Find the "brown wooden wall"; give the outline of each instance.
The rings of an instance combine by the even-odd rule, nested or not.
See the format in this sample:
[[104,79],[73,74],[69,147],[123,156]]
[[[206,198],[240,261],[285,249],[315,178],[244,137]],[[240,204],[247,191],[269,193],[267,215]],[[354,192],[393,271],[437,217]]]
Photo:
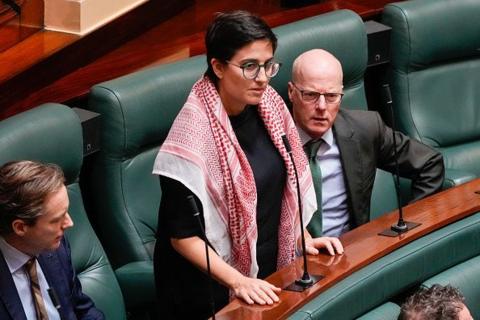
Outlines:
[[46,102],[56,102],[79,106],[85,103],[85,97],[92,85],[150,66],[182,59],[204,53],[203,32],[216,12],[238,9],[249,10],[261,16],[273,27],[334,10],[343,9],[351,9],[366,19],[374,18],[380,14],[385,4],[394,1],[382,0],[332,0],[318,1],[314,4],[298,8],[282,7],[282,0],[240,0],[234,1],[210,0],[169,1],[163,0],[152,0],[123,16],[106,26],[84,37],[49,31],[41,31],[26,39],[14,47],[0,53],[0,119],[4,118]]

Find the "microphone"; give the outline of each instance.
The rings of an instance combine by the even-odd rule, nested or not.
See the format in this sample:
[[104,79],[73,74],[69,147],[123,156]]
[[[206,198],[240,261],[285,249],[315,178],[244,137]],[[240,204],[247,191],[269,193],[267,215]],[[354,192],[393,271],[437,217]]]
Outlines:
[[51,287],[47,289],[48,294],[55,308],[58,312],[61,319],[63,320],[64,318],[61,311],[61,306],[58,295],[57,294],[54,288]]
[[189,205],[194,217],[196,217],[200,228],[205,245],[205,249],[207,266],[207,273],[209,280],[209,288],[210,302],[212,315],[212,319],[215,320],[215,303],[213,293],[212,278],[210,266],[210,262],[208,246],[208,242],[205,231],[195,199],[193,195],[187,196],[187,201]]
[[384,236],[395,237],[412,229],[422,224],[419,223],[404,221],[403,216],[403,212],[401,196],[400,189],[400,177],[398,161],[397,147],[395,131],[396,131],[395,120],[393,109],[393,105],[390,87],[389,88],[389,84],[383,84],[382,88],[383,88],[384,101],[390,110],[392,130],[392,135],[394,147],[395,176],[394,182],[396,191],[399,216],[397,223],[392,225],[390,228],[383,231],[378,234]]
[[299,211],[301,232],[301,236],[302,252],[304,269],[303,274],[301,278],[296,280],[291,284],[284,288],[289,291],[302,292],[308,288],[312,286],[325,276],[319,275],[310,275],[308,271],[304,230],[302,208],[300,189],[298,174],[295,162],[293,157],[292,150],[291,146],[288,139],[285,134],[281,136],[282,140],[287,152],[288,153],[293,165],[297,188],[296,188],[299,207]]

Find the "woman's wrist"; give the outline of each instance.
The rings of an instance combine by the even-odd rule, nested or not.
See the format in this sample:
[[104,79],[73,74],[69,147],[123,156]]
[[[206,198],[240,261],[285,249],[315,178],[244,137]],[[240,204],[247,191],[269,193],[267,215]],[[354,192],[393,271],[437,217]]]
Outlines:
[[234,290],[239,287],[245,277],[244,275],[243,275],[237,270],[232,267],[231,273],[226,280],[226,284],[229,289]]

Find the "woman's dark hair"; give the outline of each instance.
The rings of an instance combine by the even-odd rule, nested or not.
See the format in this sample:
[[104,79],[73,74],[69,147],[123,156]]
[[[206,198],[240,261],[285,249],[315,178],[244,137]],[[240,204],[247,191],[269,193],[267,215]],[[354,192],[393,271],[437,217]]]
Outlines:
[[226,13],[221,13],[217,14],[214,20],[207,29],[205,37],[205,42],[207,54],[207,60],[208,68],[205,74],[216,84],[218,79],[212,68],[211,59],[214,58],[224,62],[232,58],[238,50],[254,41],[264,39],[270,41],[274,52],[277,46],[277,38],[265,21],[258,17],[248,12],[239,10]]

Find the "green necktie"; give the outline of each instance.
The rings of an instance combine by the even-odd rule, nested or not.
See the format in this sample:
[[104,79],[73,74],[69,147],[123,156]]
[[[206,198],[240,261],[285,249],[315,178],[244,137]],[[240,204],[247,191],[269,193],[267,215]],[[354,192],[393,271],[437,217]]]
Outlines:
[[318,140],[311,140],[303,147],[309,159],[310,170],[311,170],[314,187],[317,200],[317,209],[307,227],[307,229],[313,238],[322,236],[322,175],[320,166],[316,160],[316,156],[319,148],[324,140],[320,139]]

